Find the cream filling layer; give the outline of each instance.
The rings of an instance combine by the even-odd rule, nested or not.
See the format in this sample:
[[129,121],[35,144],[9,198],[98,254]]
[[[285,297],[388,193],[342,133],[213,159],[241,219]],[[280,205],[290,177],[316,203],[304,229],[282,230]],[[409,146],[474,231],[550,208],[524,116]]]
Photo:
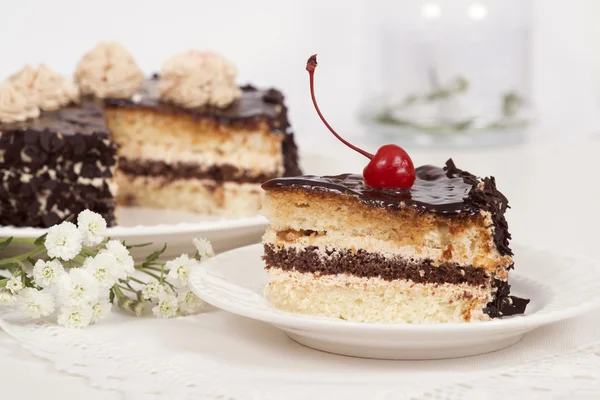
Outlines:
[[282,175],[284,171],[282,155],[280,151],[274,153],[261,148],[260,137],[253,137],[250,134],[247,145],[226,142],[215,149],[208,143],[202,145],[192,146],[170,142],[166,138],[163,144],[151,143],[129,142],[123,144],[119,151],[119,155],[130,160],[144,160],[161,161],[167,164],[186,163],[191,163],[207,167],[218,165],[228,165],[258,174],[263,173],[278,175]]
[[488,315],[483,312],[483,308],[493,299],[493,292],[490,287],[484,288],[470,286],[466,284],[417,284],[409,280],[386,281],[379,278],[364,278],[342,274],[318,276],[314,274],[270,268],[266,271],[270,281],[265,289],[265,294],[273,306],[281,310],[310,315],[330,317],[360,322],[407,323],[425,323],[466,322],[489,319]]
[[428,259],[433,261],[434,265],[444,262],[485,269],[493,273],[500,279],[506,279],[505,270],[513,262],[510,258],[502,257],[493,246],[491,251],[485,252],[479,243],[474,243],[470,230],[466,229],[462,234],[454,236],[452,242],[444,245],[436,231],[432,231],[424,237],[421,245],[400,245],[393,241],[380,239],[370,235],[356,236],[349,232],[331,231],[321,232],[310,236],[280,233],[269,227],[263,237],[263,242],[273,244],[278,247],[289,248],[301,250],[309,246],[316,246],[325,258],[326,252],[337,251],[354,251],[363,250],[390,258],[400,257],[409,260],[420,261]]
[[151,208],[183,210],[205,215],[234,216],[249,216],[257,214],[260,207],[263,192],[259,184],[227,182],[217,183],[211,180],[183,179],[170,181],[159,177],[152,177],[130,176],[126,174],[118,173],[117,179],[119,186],[118,196],[121,203]]

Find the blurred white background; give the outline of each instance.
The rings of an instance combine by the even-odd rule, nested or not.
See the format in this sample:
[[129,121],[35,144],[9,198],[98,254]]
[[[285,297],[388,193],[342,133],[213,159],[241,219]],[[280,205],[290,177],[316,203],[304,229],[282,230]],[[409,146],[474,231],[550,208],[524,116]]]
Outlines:
[[[158,70],[165,59],[174,53],[192,48],[217,50],[238,65],[240,83],[251,82],[261,86],[274,86],[283,89],[290,109],[292,121],[301,143],[312,143],[317,134],[321,146],[335,143],[319,122],[310,102],[305,61],[310,54],[319,53],[320,68],[317,75],[318,95],[321,106],[333,125],[348,135],[369,134],[355,121],[356,111],[369,88],[368,71],[382,67],[371,65],[380,61],[369,56],[376,45],[371,38],[383,19],[397,18],[399,30],[409,14],[437,7],[441,13],[450,11],[459,16],[465,1],[377,0],[282,1],[272,0],[224,0],[220,1],[180,0],[161,1],[119,0],[88,1],[72,0],[22,0],[0,2],[0,48],[2,52],[0,78],[8,75],[27,63],[43,62],[63,73],[71,73],[82,54],[102,39],[121,41],[134,55],[141,67],[148,73]],[[530,71],[532,98],[539,120],[533,135],[540,139],[560,137],[566,139],[590,137],[599,133],[600,53],[596,48],[600,35],[597,19],[600,14],[600,3],[596,0],[531,0],[532,12],[531,25],[532,41]],[[470,3],[502,9],[504,0],[474,1]],[[376,14],[378,9],[385,9],[385,15]]]

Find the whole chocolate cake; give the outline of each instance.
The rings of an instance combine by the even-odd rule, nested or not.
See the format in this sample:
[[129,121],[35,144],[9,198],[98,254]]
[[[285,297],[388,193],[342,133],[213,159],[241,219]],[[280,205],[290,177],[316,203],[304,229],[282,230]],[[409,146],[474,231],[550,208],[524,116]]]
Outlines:
[[274,89],[262,90],[249,86],[239,87],[235,81],[236,68],[217,54],[192,51],[172,57],[164,65],[159,75],[146,79],[130,54],[118,43],[101,43],[85,55],[77,66],[73,82],[57,74],[44,65],[24,68],[0,85],[0,164],[3,184],[0,190],[0,225],[47,227],[87,209],[100,213],[111,226],[115,224],[115,204],[185,210],[208,215],[234,216],[253,215],[259,210],[262,194],[260,184],[271,178],[300,174],[297,151],[282,94]]

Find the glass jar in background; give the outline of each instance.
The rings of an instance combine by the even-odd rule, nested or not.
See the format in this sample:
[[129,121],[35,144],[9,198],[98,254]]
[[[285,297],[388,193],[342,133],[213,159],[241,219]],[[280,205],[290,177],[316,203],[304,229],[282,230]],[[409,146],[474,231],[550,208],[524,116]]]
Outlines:
[[402,140],[425,146],[473,146],[509,144],[523,141],[532,122],[531,92],[531,24],[532,2],[528,0],[493,0],[483,1],[463,0],[429,1],[401,0],[397,1],[373,0],[367,7],[367,46],[365,53],[363,96],[365,100],[360,116],[373,140],[381,141]]

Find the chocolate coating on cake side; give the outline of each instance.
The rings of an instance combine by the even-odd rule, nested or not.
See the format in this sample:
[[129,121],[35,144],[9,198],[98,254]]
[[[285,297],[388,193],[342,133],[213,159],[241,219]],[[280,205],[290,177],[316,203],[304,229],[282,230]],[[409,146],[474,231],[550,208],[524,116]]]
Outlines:
[[116,163],[117,145],[111,141],[101,108],[92,103],[85,103],[79,106],[70,106],[57,111],[45,112],[39,118],[11,124],[0,124],[0,225],[49,227],[86,209],[100,213],[110,226],[115,224],[114,211],[116,205],[108,183],[113,178],[112,170]]
[[494,225],[494,241],[501,255],[513,255],[508,245],[510,236],[504,214],[509,205],[505,196],[497,190],[494,177],[480,179],[469,173],[458,169],[450,158],[443,169],[435,166],[421,166],[416,169],[416,179],[411,189],[377,189],[365,185],[363,176],[354,174],[346,174],[335,176],[304,176],[276,178],[266,182],[261,186],[266,190],[290,189],[336,195],[352,196],[367,206],[395,210],[411,206],[418,212],[431,212],[441,215],[451,216],[460,215],[474,215],[484,211],[490,212]]
[[524,314],[527,306],[531,300],[510,295],[510,286],[507,281],[495,279],[493,282],[493,286],[496,290],[494,298],[482,311],[487,314],[492,318],[497,318],[505,316]]

